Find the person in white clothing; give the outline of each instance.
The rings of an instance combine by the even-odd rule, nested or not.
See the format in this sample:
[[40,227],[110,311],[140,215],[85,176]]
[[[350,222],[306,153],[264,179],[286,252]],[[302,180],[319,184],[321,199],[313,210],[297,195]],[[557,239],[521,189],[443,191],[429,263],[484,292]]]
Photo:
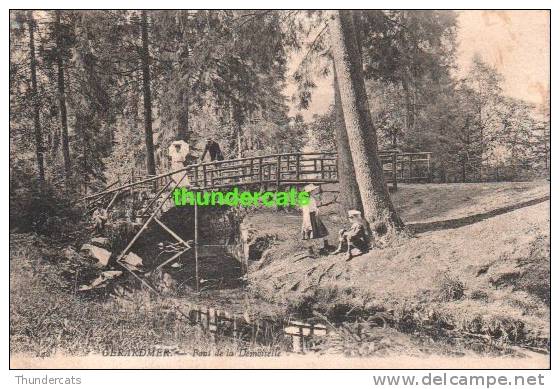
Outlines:
[[[322,189],[318,186],[310,183],[309,185],[305,186],[304,190],[309,193],[309,203],[301,207],[302,211],[302,229],[301,231],[303,240],[307,240],[322,239],[322,246],[319,251],[320,254],[327,254],[329,249],[328,236],[329,232],[319,216],[319,209],[321,198],[320,194]],[[311,253],[313,250],[312,245],[309,249]]]
[[[185,162],[186,158],[189,154],[189,145],[185,141],[181,140],[176,141],[172,142],[169,148],[168,153],[171,163],[171,170],[174,171],[181,169],[185,166]],[[172,179],[178,184],[185,173],[184,171],[172,174]],[[189,185],[188,177],[186,177],[181,181],[181,185],[185,186]]]

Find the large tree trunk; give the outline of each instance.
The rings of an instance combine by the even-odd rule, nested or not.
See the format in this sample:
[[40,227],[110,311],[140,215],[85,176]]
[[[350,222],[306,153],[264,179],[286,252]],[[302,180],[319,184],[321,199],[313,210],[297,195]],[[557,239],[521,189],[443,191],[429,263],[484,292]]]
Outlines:
[[483,107],[479,106],[478,111],[479,120],[478,122],[479,126],[480,148],[480,165],[478,168],[479,181],[482,182],[483,180],[483,174],[484,156],[485,152],[484,131],[484,127],[482,117],[482,108]]
[[34,113],[33,117],[34,121],[34,129],[36,152],[37,167],[39,180],[41,183],[45,181],[42,133],[40,119],[40,110],[37,86],[36,63],[34,33],[35,25],[32,11],[28,11],[29,41],[30,63],[31,73],[32,101]]
[[352,11],[334,11],[329,22],[332,49],[337,76],[348,139],[357,181],[364,209],[364,215],[366,220],[378,234],[383,234],[393,229],[400,229],[403,225],[392,204],[385,182],[382,168],[377,153],[377,138],[369,110],[358,43],[356,37],[352,19]]
[[402,82],[403,89],[404,93],[405,103],[405,130],[408,135],[414,129],[415,125],[415,109],[412,94],[411,88],[407,79],[405,78]]
[[236,142],[237,158],[243,158],[242,139],[242,129],[244,122],[244,118],[241,109],[237,103],[233,103],[233,108],[232,115],[233,123],[235,127],[234,130],[235,130]]
[[335,67],[334,72],[334,102],[336,123],[335,124],[335,133],[336,139],[339,188],[339,201],[344,214],[349,210],[354,209],[363,212],[363,207],[354,169],[344,118],[336,69]]
[[61,28],[61,11],[57,9],[56,14],[55,24],[57,40],[57,59],[58,81],[58,92],[62,138],[62,147],[65,171],[66,186],[68,187],[71,173],[70,155],[69,148],[66,99],[65,98],[65,87],[64,74],[62,33]]
[[[187,77],[186,85],[182,86],[182,89],[179,94],[179,107],[178,126],[177,136],[179,140],[183,140],[188,143],[189,133],[189,82]],[[189,58],[189,51],[187,29],[185,25],[182,30],[182,45],[179,51],[179,61],[180,65],[179,68],[182,75],[188,73],[187,65]],[[185,11],[177,11],[177,22],[182,25],[183,25],[180,19],[184,12],[184,15],[188,15],[188,11],[184,10]]]
[[145,9],[142,13],[141,21],[142,41],[142,53],[143,87],[145,133],[146,155],[146,159],[147,171],[149,175],[156,175],[153,140],[152,119],[152,109],[150,79],[149,49],[148,38],[148,25],[146,12]]
[[242,127],[241,123],[237,123],[236,133],[237,141],[237,158],[241,159],[242,157],[243,159],[242,140]]
[[188,142],[189,111],[189,103],[188,92],[182,90],[179,94],[179,107],[181,107],[179,111],[178,118],[178,123],[177,138],[186,142]]

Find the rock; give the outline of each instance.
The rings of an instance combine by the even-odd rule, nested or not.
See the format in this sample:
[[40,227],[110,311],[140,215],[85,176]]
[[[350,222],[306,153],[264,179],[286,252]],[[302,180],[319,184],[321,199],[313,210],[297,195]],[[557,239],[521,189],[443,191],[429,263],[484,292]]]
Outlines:
[[247,253],[247,260],[254,261],[258,261],[262,259],[263,254],[267,249],[271,247],[272,243],[275,239],[275,236],[267,234],[266,235],[256,236],[249,240],[246,244],[245,249]]
[[97,266],[101,267],[105,267],[108,263],[111,256],[111,252],[103,248],[99,247],[89,244],[84,244],[81,248],[81,252],[96,260],[97,262]]
[[143,265],[143,261],[141,257],[132,252],[129,253],[120,261],[124,264],[131,270],[139,270]]
[[122,271],[112,270],[114,271],[106,271],[102,273],[94,280],[88,285],[84,285],[80,286],[79,290],[84,291],[99,288],[106,287],[109,281],[113,279],[122,275]]
[[73,247],[69,246],[65,248],[62,253],[65,258],[71,261],[73,261],[79,258],[79,254],[78,253]]
[[93,245],[106,249],[110,249],[110,242],[108,238],[102,237],[94,237],[96,238],[92,238],[90,242]]
[[166,294],[170,294],[174,292],[176,288],[177,284],[176,282],[169,273],[163,273],[162,276],[161,289],[162,293]]
[[276,237],[270,234],[260,235],[257,229],[249,223],[240,225],[240,241],[241,239],[243,258],[247,261],[258,261],[262,259],[263,254],[272,244]]
[[487,273],[491,265],[487,264],[479,267],[476,271],[476,277],[478,277],[482,275]]

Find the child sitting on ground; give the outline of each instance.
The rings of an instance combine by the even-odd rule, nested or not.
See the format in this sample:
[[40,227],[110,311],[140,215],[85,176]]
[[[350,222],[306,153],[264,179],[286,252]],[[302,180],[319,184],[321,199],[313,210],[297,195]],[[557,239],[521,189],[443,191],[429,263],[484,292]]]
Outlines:
[[359,251],[358,256],[368,251],[368,240],[362,217],[360,211],[354,210],[350,210],[348,213],[348,218],[352,224],[348,230],[342,228],[339,232],[339,244],[337,248],[332,254],[337,254],[347,250],[347,255],[346,259],[349,260],[352,258],[352,248],[355,248]]

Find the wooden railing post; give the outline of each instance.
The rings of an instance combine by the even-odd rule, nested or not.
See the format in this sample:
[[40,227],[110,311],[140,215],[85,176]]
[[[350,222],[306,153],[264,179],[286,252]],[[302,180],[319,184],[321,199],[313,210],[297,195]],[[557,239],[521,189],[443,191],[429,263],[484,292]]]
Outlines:
[[276,179],[277,189],[280,187],[280,183],[281,167],[281,155],[278,155],[277,158]]
[[248,182],[252,184],[254,172],[253,170],[254,158],[251,158],[250,163]]
[[393,151],[392,156],[392,175],[393,187],[393,191],[397,192],[397,152],[395,151]]
[[427,156],[427,175],[428,173],[427,181],[430,182],[432,181],[431,166],[431,153],[428,153]]
[[194,246],[195,268],[195,274],[196,290],[197,294],[200,290],[199,272],[198,249],[198,208],[197,203],[198,202],[194,201]]
[[202,188],[206,188],[207,182],[207,174],[206,165],[204,164],[202,165],[203,169],[203,183]]
[[314,174],[316,174],[318,169],[317,168],[317,159],[313,159],[313,166]]
[[299,181],[300,179],[300,153],[296,154],[296,181]]

